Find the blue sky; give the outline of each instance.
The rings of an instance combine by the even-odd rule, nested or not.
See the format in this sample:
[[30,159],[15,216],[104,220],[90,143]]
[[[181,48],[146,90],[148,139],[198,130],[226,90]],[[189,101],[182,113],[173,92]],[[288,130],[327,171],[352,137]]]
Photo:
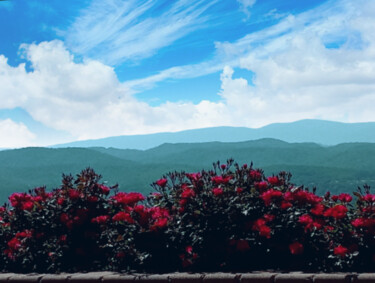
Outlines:
[[258,127],[277,122],[288,122],[304,119],[322,119],[346,122],[375,122],[375,2],[366,0],[312,0],[306,1],[284,0],[176,0],[172,1],[152,0],[8,0],[0,3],[0,148],[46,145],[70,141],[114,136],[172,131],[217,126],[235,126]]

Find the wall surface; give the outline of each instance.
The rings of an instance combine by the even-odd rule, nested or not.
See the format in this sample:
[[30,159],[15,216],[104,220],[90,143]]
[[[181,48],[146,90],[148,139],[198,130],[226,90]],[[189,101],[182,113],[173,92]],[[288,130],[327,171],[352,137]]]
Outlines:
[[58,274],[28,274],[0,273],[0,282],[17,282],[21,283],[26,282],[50,283],[69,282],[80,283],[87,282],[96,282],[119,283],[131,282],[176,283],[200,282],[201,283],[268,283],[305,283],[309,282],[318,283],[371,283],[375,283],[375,273],[336,273],[326,274],[322,273],[310,274],[297,272],[287,273],[258,272],[248,273],[183,273],[157,274],[122,274],[110,272],[93,272],[89,273],[76,273],[70,274],[66,273]]

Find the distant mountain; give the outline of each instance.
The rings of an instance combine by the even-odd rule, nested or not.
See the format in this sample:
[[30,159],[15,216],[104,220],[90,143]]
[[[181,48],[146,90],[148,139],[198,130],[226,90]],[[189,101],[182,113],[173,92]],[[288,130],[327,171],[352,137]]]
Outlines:
[[247,163],[254,162],[255,168],[263,168],[267,176],[283,171],[290,171],[293,175],[292,182],[298,185],[304,185],[310,188],[317,186],[319,194],[328,190],[333,193],[354,191],[357,187],[366,183],[375,188],[375,143],[348,143],[331,146],[323,146],[313,143],[290,143],[273,139],[263,139],[251,141],[227,143],[219,142],[173,144],[164,144],[148,150],[136,150],[98,147],[92,148],[29,148],[0,151],[0,202],[5,201],[12,192],[21,192],[39,186],[47,185],[48,190],[60,186],[62,172],[76,174],[88,166],[92,167],[99,173],[103,175],[103,180],[112,185],[118,182],[120,191],[136,191],[146,193],[150,192],[151,188],[150,184],[169,172],[176,171],[196,172],[203,169],[208,170],[212,169],[212,163],[218,161],[225,163],[227,159],[232,158],[241,165]]
[[375,122],[361,123],[345,123],[317,120],[302,120],[297,122],[287,123],[278,123],[255,129],[242,127],[218,127],[190,130],[173,133],[161,133],[142,135],[132,135],[112,137],[100,139],[80,141],[52,146],[53,148],[70,147],[110,147],[122,149],[149,149],[160,145],[164,143],[193,143],[212,142],[216,141],[221,142],[237,142],[267,138],[277,139],[292,143],[311,142],[323,145],[334,145],[342,143],[357,142],[375,142]]

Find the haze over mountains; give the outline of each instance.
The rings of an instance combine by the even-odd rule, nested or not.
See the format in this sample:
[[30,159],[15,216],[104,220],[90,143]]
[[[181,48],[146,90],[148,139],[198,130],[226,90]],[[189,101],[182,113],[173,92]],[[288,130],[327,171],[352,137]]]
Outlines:
[[237,142],[268,138],[277,139],[292,143],[305,142],[311,142],[323,145],[336,145],[341,143],[358,142],[375,142],[375,122],[359,123],[346,123],[318,120],[303,120],[290,123],[278,123],[255,129],[242,127],[218,127],[190,130],[173,133],[162,133],[142,135],[119,136],[93,140],[80,141],[52,146],[53,148],[70,147],[112,147],[122,149],[149,149],[160,145],[164,143],[195,143],[219,141],[222,142]]

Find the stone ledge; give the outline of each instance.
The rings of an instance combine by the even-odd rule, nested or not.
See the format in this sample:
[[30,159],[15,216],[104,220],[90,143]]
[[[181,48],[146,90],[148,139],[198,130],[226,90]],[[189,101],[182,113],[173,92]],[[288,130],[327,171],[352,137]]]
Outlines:
[[186,283],[190,282],[203,283],[209,282],[236,283],[281,283],[285,282],[298,283],[366,283],[375,282],[375,273],[364,273],[360,274],[354,273],[313,273],[293,272],[287,273],[265,272],[237,273],[178,273],[156,274],[124,274],[112,272],[92,272],[88,273],[76,273],[46,274],[28,274],[0,273],[0,282],[9,282],[24,283],[28,282],[43,283],[60,283],[64,282],[69,283],[99,282],[116,283],[136,282],[165,283]]

